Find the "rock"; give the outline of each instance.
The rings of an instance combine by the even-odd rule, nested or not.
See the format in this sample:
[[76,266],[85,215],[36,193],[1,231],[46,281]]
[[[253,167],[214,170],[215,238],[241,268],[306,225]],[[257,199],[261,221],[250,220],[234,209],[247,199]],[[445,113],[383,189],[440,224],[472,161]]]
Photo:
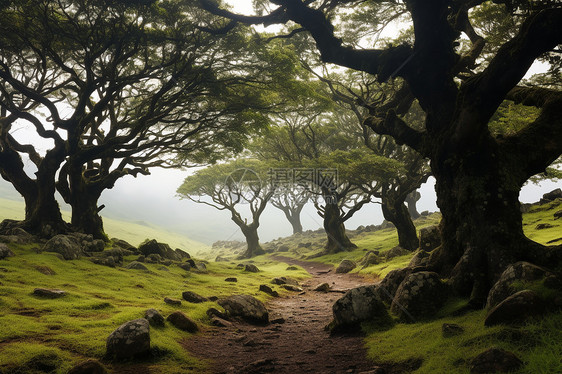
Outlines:
[[336,269],[335,273],[347,273],[356,268],[356,266],[357,266],[355,262],[350,260],[345,259],[343,260],[342,260]]
[[429,260],[430,255],[429,253],[422,250],[417,250],[414,254],[408,265],[408,267],[413,268],[420,266],[426,266]]
[[463,333],[464,333],[464,329],[460,326],[456,324],[452,324],[444,323],[442,326],[442,337],[447,338],[459,335]]
[[127,265],[126,268],[129,269],[141,270],[148,271],[148,269],[145,265],[141,263],[136,261],[133,261]]
[[161,266],[157,268],[157,270],[169,272],[170,270],[165,266]]
[[212,317],[210,321],[211,321],[211,324],[218,327],[222,327],[226,328],[228,327],[232,327],[233,325],[232,323],[224,319],[217,317]]
[[178,329],[191,333],[196,333],[199,329],[196,323],[188,317],[181,311],[175,311],[167,317],[167,320]]
[[230,278],[226,278],[225,281],[228,282],[237,282],[237,278],[233,277],[228,277]]
[[150,351],[150,345],[149,322],[143,318],[127,322],[123,324],[110,334],[107,339],[106,346],[107,351],[106,356],[110,358],[125,359],[136,357],[149,355]]
[[390,271],[380,283],[377,289],[380,299],[388,303],[391,303],[395,296],[396,292],[403,280],[413,271],[409,268],[399,269]]
[[489,311],[486,317],[484,324],[487,326],[491,326],[499,324],[508,324],[524,322],[528,318],[544,314],[546,310],[543,300],[532,290],[522,290],[508,297]]
[[562,189],[560,188],[558,188],[554,190],[543,195],[542,199],[547,202],[553,201],[559,198],[562,198]]
[[278,285],[282,285],[287,283],[286,280],[286,278],[282,277],[277,277],[279,278],[275,278],[270,282],[273,284]]
[[523,363],[519,358],[512,353],[499,348],[490,348],[473,359],[470,366],[470,373],[473,374],[505,372],[515,371],[521,367]]
[[312,244],[311,242],[305,242],[307,243],[301,242],[296,246],[299,248],[309,248],[313,245]]
[[181,249],[177,248],[174,250],[176,254],[180,259],[180,260],[187,259],[191,259],[191,257],[189,253]]
[[71,260],[78,259],[82,254],[82,249],[80,245],[73,237],[65,235],[56,235],[46,242],[43,247],[42,251],[58,253],[66,260]]
[[49,298],[53,299],[62,297],[66,295],[66,291],[54,289],[36,288],[33,291],[33,295],[40,297]]
[[426,252],[430,252],[434,249],[441,245],[441,236],[439,228],[436,224],[435,226],[431,226],[424,228],[420,229],[419,236],[419,248]]
[[206,274],[208,273],[208,271],[205,263],[199,262],[194,264],[196,265],[195,266],[193,270],[196,272]]
[[182,292],[182,298],[187,301],[191,303],[200,303],[208,301],[208,299],[194,292],[190,291],[186,291]]
[[270,323],[273,324],[284,324],[286,321],[284,317],[281,314],[277,313],[272,313],[270,316]]
[[359,261],[359,265],[360,265],[364,268],[372,265],[376,265],[382,262],[382,260],[378,253],[374,251],[370,251]]
[[147,263],[157,264],[161,262],[162,261],[162,257],[158,254],[154,253],[147,255],[144,262]]
[[164,243],[160,243],[153,239],[154,240],[147,240],[139,245],[138,249],[141,254],[145,256],[149,256],[151,254],[158,254],[161,258],[168,259],[176,261],[181,261],[182,258],[167,244]]
[[223,257],[219,255],[220,256],[218,256],[215,258],[215,262],[227,262],[230,260],[228,259]]
[[108,257],[106,258],[90,258],[90,261],[95,264],[104,266],[113,267],[113,269],[116,265],[116,262],[114,258],[112,257]]
[[243,264],[239,264],[235,267],[238,269],[244,269],[245,267],[245,265]]
[[391,320],[386,307],[380,298],[376,290],[377,286],[371,285],[354,288],[350,290],[334,303],[332,309],[334,320],[333,326],[337,330],[343,328],[356,328],[362,322],[376,319],[385,322]]
[[216,317],[227,320],[228,316],[226,314],[220,311],[215,308],[209,308],[206,312],[207,316],[210,318]]
[[246,264],[244,270],[248,272],[251,272],[256,273],[260,271],[258,267],[256,265],[250,264]]
[[432,317],[444,303],[448,295],[448,291],[447,287],[440,279],[438,274],[433,272],[417,272],[407,276],[397,290],[391,305],[391,312],[399,317],[402,321],[409,322],[414,322],[420,319]]
[[409,254],[410,252],[407,250],[399,246],[397,246],[389,250],[385,253],[385,257],[386,261],[388,261],[396,257],[397,257]]
[[179,263],[178,266],[179,267],[186,271],[191,271],[192,267],[189,263]]
[[562,218],[562,210],[560,210],[554,213],[554,218],[557,219]]
[[56,275],[56,272],[52,269],[49,267],[45,265],[36,265],[34,266],[33,266],[36,270],[45,275]]
[[84,242],[83,245],[83,251],[88,253],[95,252],[101,252],[103,251],[105,247],[105,243],[104,241],[100,239],[95,239],[97,240],[93,240],[90,242]]
[[278,292],[274,290],[270,287],[267,285],[263,284],[259,286],[259,290],[265,293],[274,297],[278,297],[279,296]]
[[169,305],[178,306],[182,305],[181,304],[181,301],[176,299],[168,298],[170,297],[165,297],[164,300],[165,303]]
[[163,327],[165,324],[165,320],[158,310],[154,309],[150,308],[152,309],[148,309],[145,313],[145,317],[144,318],[148,321],[150,325],[155,326]]
[[519,291],[511,286],[517,282],[532,282],[547,277],[551,273],[546,269],[527,262],[518,262],[508,266],[494,285],[489,292],[487,300],[486,307],[489,309],[494,307],[511,295]]
[[82,362],[70,369],[67,374],[106,374],[109,372],[105,368],[99,361],[95,360],[88,360],[83,362]]
[[278,249],[279,252],[288,252],[290,248],[289,247],[288,245],[281,245]]
[[114,245],[120,248],[131,252],[134,253],[138,252],[138,249],[129,243],[124,240],[119,239],[115,238],[112,238],[110,239],[113,244]]
[[322,283],[314,288],[313,291],[320,292],[325,292],[323,293],[329,292],[331,288],[329,284],[327,283]]
[[554,227],[556,227],[548,223],[540,223],[535,226],[536,231],[537,230],[541,230],[550,228]]
[[281,285],[281,287],[287,290],[295,292],[301,292],[304,290],[300,287],[295,285],[289,284],[285,284]]
[[224,308],[228,316],[235,317],[239,317],[250,323],[257,324],[268,324],[269,313],[265,306],[262,302],[250,295],[234,295],[217,301],[219,305]]
[[8,257],[10,257],[15,256],[14,252],[6,245],[2,243],[1,245],[0,243],[0,260],[2,260]]
[[295,266],[289,266],[285,269],[288,271],[294,271],[299,270],[299,268]]

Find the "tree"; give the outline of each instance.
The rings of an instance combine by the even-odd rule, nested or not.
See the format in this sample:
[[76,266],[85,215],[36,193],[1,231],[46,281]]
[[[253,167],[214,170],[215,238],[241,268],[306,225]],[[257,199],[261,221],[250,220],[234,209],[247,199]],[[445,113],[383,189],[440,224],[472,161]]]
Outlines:
[[[0,172],[23,195],[26,202],[25,228],[47,236],[70,229],[62,220],[55,196],[55,186],[72,209],[72,229],[105,238],[97,201],[104,190],[111,188],[122,176],[148,174],[151,167],[176,167],[211,162],[227,154],[241,150],[249,132],[264,125],[265,118],[252,109],[264,110],[275,103],[275,99],[265,88],[265,84],[275,85],[275,70],[266,61],[269,46],[257,45],[242,28],[223,37],[215,35],[212,28],[216,22],[213,17],[200,11],[190,2],[124,2],[108,0],[97,3],[83,0],[65,1],[43,0],[35,3],[17,2],[2,11],[2,34],[0,50],[0,105],[7,115],[3,117],[0,143],[2,148]],[[34,128],[36,141],[18,138],[15,120],[26,121]],[[26,157],[37,167],[36,179],[30,178],[23,167]],[[38,149],[48,143],[50,148],[43,156]],[[241,51],[251,47],[259,57]],[[283,51],[275,51],[279,60]]]
[[[250,258],[265,253],[259,242],[258,230],[260,217],[267,205],[275,190],[274,185],[269,182],[267,175],[268,168],[265,164],[255,160],[247,159],[238,159],[231,162],[212,165],[198,171],[187,177],[177,191],[180,197],[211,206],[219,210],[226,210],[230,212],[232,221],[239,227],[246,239],[247,249],[241,258]],[[250,221],[244,217],[240,210],[244,205],[249,209]],[[209,197],[210,201],[204,198]]]
[[291,225],[293,234],[302,233],[303,231],[303,227],[301,221],[301,214],[302,210],[310,198],[310,193],[306,188],[299,186],[291,185],[287,185],[280,188],[278,186],[270,201],[271,205],[281,210]]
[[[377,133],[391,136],[400,144],[406,144],[431,160],[432,173],[436,180],[437,203],[443,216],[441,223],[442,245],[431,254],[429,268],[449,277],[454,290],[463,295],[470,295],[473,304],[482,306],[489,290],[508,264],[521,260],[550,265],[560,261],[561,247],[548,248],[531,241],[524,236],[518,196],[521,186],[532,176],[545,170],[562,152],[562,132],[559,125],[562,112],[562,93],[557,89],[518,85],[534,61],[553,52],[562,41],[558,26],[562,21],[562,9],[557,2],[497,1],[502,12],[512,18],[522,17],[513,36],[499,43],[485,60],[479,59],[490,35],[472,25],[473,11],[488,4],[482,1],[407,0],[403,2],[324,1],[304,2],[297,0],[274,1],[278,7],[269,14],[243,18],[219,9],[215,3],[207,0],[199,0],[205,9],[237,21],[253,24],[295,22],[313,38],[323,61],[372,74],[381,82],[396,78],[404,79],[404,89],[394,97],[395,104],[382,109],[370,108],[371,116],[367,123]],[[344,43],[333,22],[338,11],[348,12],[376,10],[382,4],[396,7],[396,13],[406,11],[409,23],[413,28],[413,43],[376,45],[372,48],[355,48]],[[534,121],[516,134],[505,137],[495,136],[489,129],[490,119],[505,99],[540,109],[540,114]],[[425,127],[422,131],[412,128],[399,117],[402,110],[400,104],[409,94],[417,99],[426,116]],[[468,48],[458,48],[463,33],[469,38]],[[379,25],[375,16],[370,20]]]

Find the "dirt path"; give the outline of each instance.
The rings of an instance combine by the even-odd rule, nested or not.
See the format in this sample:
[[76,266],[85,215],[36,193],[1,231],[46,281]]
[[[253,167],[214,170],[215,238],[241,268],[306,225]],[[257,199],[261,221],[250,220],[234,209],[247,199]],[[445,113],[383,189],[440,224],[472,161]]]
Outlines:
[[[358,373],[373,370],[377,365],[367,360],[361,336],[330,336],[324,328],[332,319],[332,306],[345,290],[374,282],[356,275],[346,274],[335,274],[332,266],[319,263],[304,262],[288,258],[276,257],[275,260],[301,266],[314,276],[302,284],[305,292],[288,297],[273,299],[268,305],[271,314],[279,313],[286,319],[285,323],[259,327],[238,323],[233,327],[209,330],[204,334],[189,340],[186,348],[198,357],[210,360],[212,373],[292,373]],[[340,292],[321,293],[312,291],[315,286],[325,282],[329,283],[333,289]]]

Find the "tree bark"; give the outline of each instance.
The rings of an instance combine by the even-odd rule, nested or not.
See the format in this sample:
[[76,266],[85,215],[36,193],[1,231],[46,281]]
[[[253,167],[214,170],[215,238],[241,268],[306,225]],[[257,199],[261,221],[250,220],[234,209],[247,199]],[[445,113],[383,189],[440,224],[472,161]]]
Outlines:
[[337,204],[327,202],[324,210],[323,225],[328,238],[324,253],[336,253],[346,251],[358,247],[347,237],[345,226],[340,214],[339,208]]
[[396,228],[399,240],[399,246],[410,251],[416,250],[419,246],[419,242],[414,224],[407,207],[401,199],[395,200],[388,198],[382,198],[382,211],[385,219],[393,223]]
[[265,252],[261,246],[259,242],[259,238],[257,230],[258,226],[254,224],[247,225],[245,224],[239,225],[239,226],[246,239],[247,245],[247,249],[245,253],[240,257],[245,258],[251,258],[260,255],[265,254]]
[[302,205],[299,209],[291,209],[288,207],[282,208],[278,208],[282,210],[292,227],[293,234],[302,233],[303,231],[303,226],[302,226],[300,214],[302,209]]

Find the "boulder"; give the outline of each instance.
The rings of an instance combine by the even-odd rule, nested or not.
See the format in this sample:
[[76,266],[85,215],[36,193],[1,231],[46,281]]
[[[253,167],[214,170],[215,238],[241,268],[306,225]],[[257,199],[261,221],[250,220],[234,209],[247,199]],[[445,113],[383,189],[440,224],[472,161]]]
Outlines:
[[0,260],[2,260],[8,257],[11,257],[15,255],[11,249],[6,245],[4,244],[0,244]]
[[382,260],[378,252],[373,251],[369,251],[359,262],[359,266],[360,265],[364,268],[372,265],[376,265],[382,262]]
[[96,252],[101,252],[103,251],[105,247],[105,243],[104,241],[100,239],[90,241],[86,241],[82,243],[84,253],[85,252],[89,252],[87,253]]
[[229,277],[224,280],[227,282],[233,282],[233,283],[238,281],[236,277]]
[[195,266],[193,270],[196,272],[206,274],[208,273],[208,271],[205,263],[201,262],[197,262],[196,264],[195,262]]
[[90,258],[90,261],[94,263],[95,264],[104,266],[113,267],[113,269],[116,265],[116,262],[114,258],[114,257],[109,256],[111,257],[101,258]]
[[187,301],[191,303],[200,303],[208,301],[208,299],[194,292],[190,291],[186,291],[182,292],[182,298]]
[[67,374],[107,374],[108,372],[106,368],[97,360],[88,360],[78,364],[69,370]]
[[441,236],[439,228],[436,224],[435,226],[431,226],[424,228],[420,229],[419,236],[419,248],[424,251],[429,252],[441,245]]
[[420,267],[426,266],[429,260],[430,255],[429,253],[422,250],[417,250],[407,266],[411,268]]
[[510,324],[523,322],[528,318],[544,314],[546,310],[546,306],[541,298],[532,290],[522,290],[508,297],[489,311],[484,322],[486,326],[491,326],[499,324]]
[[181,249],[177,248],[175,250],[176,255],[181,259],[189,259],[191,258],[190,254]]
[[56,235],[46,242],[43,247],[41,251],[59,253],[66,260],[71,260],[78,259],[82,254],[82,250],[81,245],[77,242],[75,238],[65,235]]
[[286,281],[286,277],[284,280],[284,277],[277,277],[272,280],[271,283],[277,285],[282,285],[287,283]]
[[347,273],[351,271],[357,267],[355,266],[357,266],[355,262],[350,260],[345,259],[343,260],[342,260],[336,269],[335,273]]
[[460,326],[456,324],[452,324],[444,323],[442,326],[442,337],[447,338],[455,336],[460,335],[464,333],[464,329]]
[[396,257],[397,257],[409,254],[410,252],[407,250],[399,246],[397,246],[389,250],[385,253],[385,257],[386,261],[388,261]]
[[473,359],[470,365],[470,373],[473,374],[496,373],[510,372],[519,369],[524,363],[516,356],[512,353],[498,348],[490,348]]
[[391,312],[399,317],[402,321],[409,322],[414,322],[419,319],[432,317],[444,303],[448,295],[448,291],[447,287],[441,280],[438,274],[433,272],[417,272],[407,276],[397,290],[391,305]]
[[159,254],[153,253],[146,256],[144,262],[147,263],[158,264],[162,261],[162,257]]
[[376,285],[357,287],[350,290],[334,303],[332,309],[334,320],[333,324],[335,329],[356,327],[362,322],[372,320],[377,320],[386,322],[390,320],[386,307],[379,296]]
[[33,291],[33,295],[40,297],[53,299],[63,297],[67,295],[66,291],[56,289],[36,288]]
[[141,270],[148,271],[148,269],[145,265],[141,263],[136,261],[133,261],[127,265],[126,268],[129,269]]
[[399,269],[390,271],[381,282],[377,289],[380,299],[390,304],[394,298],[395,295],[400,285],[407,276],[411,274],[412,270],[409,268]]
[[494,285],[489,292],[487,300],[486,307],[489,309],[494,307],[511,295],[519,291],[511,286],[517,282],[532,282],[548,276],[552,274],[546,269],[527,262],[518,262],[508,266]]
[[545,202],[548,202],[553,201],[559,198],[562,198],[562,189],[560,188],[558,188],[550,192],[544,194],[542,198]]
[[144,318],[148,321],[150,325],[155,326],[162,327],[165,325],[165,321],[163,316],[162,316],[158,310],[152,308],[147,310],[146,310]]
[[147,240],[139,245],[138,249],[141,254],[145,256],[152,254],[158,254],[161,258],[168,259],[176,261],[180,261],[181,257],[167,244],[158,242],[154,239],[150,240]]
[[124,323],[108,336],[106,343],[106,356],[110,358],[125,359],[136,357],[149,355],[150,351],[150,344],[149,323],[146,319],[142,318]]
[[278,252],[288,252],[289,250],[290,249],[288,245],[282,245],[278,248]]
[[279,295],[277,291],[273,290],[270,286],[263,284],[259,286],[259,290],[269,295],[274,297],[278,297]]
[[246,264],[244,269],[245,271],[250,272],[256,273],[260,271],[258,267],[256,265],[250,264]]
[[191,271],[192,267],[193,268],[190,264],[186,262],[187,263],[179,263],[178,266],[179,267],[186,271]]
[[250,323],[257,324],[268,324],[269,313],[265,306],[262,302],[250,295],[235,295],[222,299],[218,299],[218,304],[224,308],[228,316],[235,317],[239,317]]
[[181,311],[175,311],[167,317],[167,320],[178,329],[191,333],[196,333],[199,329],[196,323],[188,317]]

